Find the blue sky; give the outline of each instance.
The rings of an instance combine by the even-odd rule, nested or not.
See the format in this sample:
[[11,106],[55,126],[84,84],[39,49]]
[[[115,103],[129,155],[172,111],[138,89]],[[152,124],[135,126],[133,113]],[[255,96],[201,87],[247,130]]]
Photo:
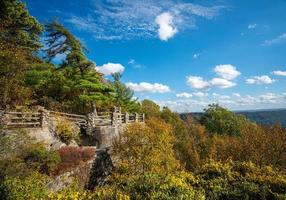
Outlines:
[[[254,0],[250,1],[244,0],[191,1],[159,0],[73,0],[52,0],[46,1],[26,0],[27,6],[31,14],[44,23],[55,17],[71,31],[81,41],[85,44],[90,52],[86,55],[96,63],[98,70],[110,78],[109,74],[118,71],[122,72],[124,83],[135,91],[135,95],[140,99],[147,98],[153,100],[162,106],[166,105],[172,109],[179,112],[200,111],[210,103],[216,102],[230,109],[235,110],[276,108],[286,108],[286,0]],[[64,56],[58,56],[58,60]]]

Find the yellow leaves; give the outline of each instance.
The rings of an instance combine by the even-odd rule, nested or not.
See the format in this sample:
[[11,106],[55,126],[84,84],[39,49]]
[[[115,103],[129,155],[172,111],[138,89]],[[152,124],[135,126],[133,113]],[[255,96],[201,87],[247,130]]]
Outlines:
[[63,191],[52,193],[49,194],[48,197],[49,200],[90,200],[94,199],[94,194],[92,192],[88,192],[83,190],[76,191],[78,190],[63,190]]
[[119,168],[123,169],[128,170],[133,173],[143,173],[149,171],[158,172],[163,171],[161,172],[167,173],[179,169],[179,162],[175,158],[174,154],[173,149],[174,138],[171,133],[171,127],[163,121],[159,119],[154,118],[149,120],[146,124],[133,124],[128,126],[118,141],[114,142],[112,152],[114,156],[118,158]]
[[130,200],[130,197],[128,195],[119,193],[117,194],[116,195],[116,200]]
[[68,144],[69,144],[72,139],[75,139],[78,134],[77,129],[76,131],[75,125],[66,119],[65,119],[62,117],[57,117],[56,124],[56,133],[59,138],[64,142]]

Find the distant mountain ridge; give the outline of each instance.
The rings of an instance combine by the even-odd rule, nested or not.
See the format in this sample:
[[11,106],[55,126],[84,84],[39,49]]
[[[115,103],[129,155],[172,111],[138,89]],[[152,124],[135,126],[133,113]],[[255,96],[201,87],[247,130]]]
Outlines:
[[[263,110],[254,110],[238,111],[234,111],[235,113],[240,114],[245,116],[249,119],[261,125],[272,125],[279,124],[283,127],[286,128],[286,109],[267,109]],[[203,114],[203,112],[193,112],[189,113],[182,113],[181,116],[185,120],[187,116],[191,116],[195,119],[199,120],[200,118]]]

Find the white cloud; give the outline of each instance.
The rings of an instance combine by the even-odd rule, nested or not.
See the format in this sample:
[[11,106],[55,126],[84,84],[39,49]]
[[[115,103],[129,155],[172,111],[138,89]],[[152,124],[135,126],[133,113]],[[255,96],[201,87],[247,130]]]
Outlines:
[[191,98],[193,95],[189,93],[183,92],[184,93],[180,93],[176,94],[176,97],[189,98]]
[[121,64],[115,63],[108,63],[106,64],[105,64],[101,66],[96,67],[97,71],[105,75],[110,75],[114,73],[118,73],[117,72],[121,73],[123,72],[125,68]]
[[212,103],[217,103],[222,106],[232,110],[241,110],[256,109],[277,108],[286,107],[286,93],[278,94],[272,93],[268,93],[262,94],[255,96],[250,95],[240,96],[231,95],[231,96],[214,93],[208,98],[203,98],[197,99],[189,98],[172,100],[160,101],[157,103],[161,106],[167,106],[173,110],[179,112],[190,112],[201,111],[208,105]]
[[249,84],[271,84],[275,82],[276,81],[275,79],[271,79],[270,77],[266,75],[261,75],[263,76],[255,76],[252,78],[246,79],[246,83]]
[[232,95],[235,97],[240,97],[242,96],[238,93],[233,93]]
[[277,95],[273,93],[267,93],[259,96],[261,101],[268,103],[277,103],[275,102],[279,101],[280,97],[280,95]]
[[214,70],[218,76],[222,77],[224,79],[228,80],[232,80],[239,76],[241,73],[238,71],[237,71],[236,67],[230,64],[222,64],[224,65],[219,65],[215,66]]
[[128,62],[128,64],[134,64],[135,62],[135,60],[134,59],[130,59]]
[[263,44],[261,45],[266,46],[270,46],[276,44],[283,43],[281,42],[286,42],[286,33],[284,33],[282,34],[277,37],[270,40],[265,40]]
[[[141,38],[152,38],[156,37],[158,26],[155,21],[156,17],[162,13],[167,12],[173,17],[173,25],[180,30],[197,28],[197,18],[212,19],[218,15],[220,11],[226,8],[225,6],[203,6],[192,3],[180,2],[173,0],[131,0],[110,0],[106,1],[96,0],[92,0],[93,3],[87,12],[85,17],[80,16],[71,16],[69,19],[65,20],[76,28],[82,31],[93,33],[94,37],[99,40],[115,40]],[[170,32],[173,33],[175,29],[173,28]]]
[[208,96],[208,93],[200,92],[195,92],[191,94],[193,94],[193,95],[200,98]]
[[212,87],[218,87],[223,89],[232,87],[236,86],[236,83],[232,81],[241,74],[236,68],[236,67],[230,64],[222,64],[224,65],[219,65],[215,66],[213,70],[216,74],[219,77],[216,77],[210,80],[205,80],[201,77],[197,76],[188,76],[187,79],[187,84],[190,86],[195,89],[204,89]]
[[126,86],[130,88],[136,92],[147,93],[165,93],[170,92],[170,90],[169,86],[158,83],[155,83],[153,84],[145,82],[137,83],[128,82],[127,84],[126,82]]
[[166,12],[164,12],[156,17],[155,22],[159,25],[158,34],[159,38],[164,41],[166,41],[172,37],[177,33],[177,29],[174,26],[173,21],[173,17],[170,13]]
[[205,89],[209,87],[211,85],[206,81],[202,79],[204,78],[197,76],[188,76],[187,79],[187,84],[193,88],[196,89]]
[[142,65],[136,62],[135,59],[130,59],[128,62],[128,64],[132,66],[132,67],[136,69],[142,68],[145,66],[143,65]]
[[227,95],[223,95],[215,93],[212,93],[212,96],[216,99],[223,99],[221,100],[231,99],[231,97]]
[[279,71],[273,71],[272,73],[279,76],[286,76],[286,71],[282,71],[278,70]]
[[211,85],[214,86],[224,89],[232,87],[234,87],[236,84],[226,79],[220,78],[213,78],[210,82]]
[[248,27],[248,29],[253,29],[258,25],[256,24],[249,24]]
[[199,53],[195,53],[194,55],[193,53],[193,58],[196,59],[202,54]]

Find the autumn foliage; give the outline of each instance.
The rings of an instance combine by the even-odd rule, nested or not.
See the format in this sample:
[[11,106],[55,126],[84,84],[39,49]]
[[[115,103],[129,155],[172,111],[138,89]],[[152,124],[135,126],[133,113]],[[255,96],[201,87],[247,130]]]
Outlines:
[[[26,131],[14,129],[8,132],[0,127],[0,198],[5,200],[48,199],[97,199],[102,200],[117,199],[121,200],[140,199],[233,200],[257,200],[279,200],[286,199],[286,130],[279,126],[263,127],[216,104],[208,105],[199,121],[191,118],[182,121],[180,114],[173,112],[167,107],[162,108],[150,100],[143,100],[141,103],[134,99],[132,90],[122,83],[120,74],[114,74],[111,82],[96,70],[95,63],[86,57],[86,49],[74,35],[56,20],[44,26],[31,16],[26,8],[24,1],[14,0],[0,0],[0,108],[40,105],[49,109],[75,113],[86,114],[99,107],[102,112],[114,106],[121,106],[123,111],[142,112],[146,114],[146,123],[135,123],[127,126],[106,152],[108,159],[106,166],[97,156],[95,167],[106,168],[96,173],[96,169],[89,170],[89,166],[96,155],[95,148],[89,147],[66,146],[56,150],[48,149],[44,144],[35,142],[34,138],[29,137]],[[55,177],[63,173],[84,167],[88,168],[88,179],[101,180],[94,188],[80,188],[75,182],[63,189],[52,192],[48,186]],[[68,145],[78,138],[78,130],[67,120],[57,121],[56,136]],[[58,64],[51,62],[55,57],[63,54],[67,57]],[[41,43],[42,33],[46,39],[46,44]],[[47,48],[44,52],[39,52],[41,45]],[[97,174],[89,178],[90,172]]]
[[141,174],[148,172],[163,172],[167,173],[179,169],[179,161],[175,157],[173,149],[174,136],[172,136],[171,131],[171,127],[166,123],[162,120],[157,118],[150,118],[146,124],[132,124],[128,126],[124,132],[120,137],[119,140],[114,142],[112,153],[119,161],[118,165],[120,169],[129,173],[136,174],[138,173]]
[[53,175],[57,175],[61,173],[71,169],[77,166],[79,166],[80,163],[89,161],[90,160],[94,158],[95,154],[95,148],[89,147],[79,147],[71,146],[67,146],[59,149],[58,152],[61,158],[61,162],[53,172]]

